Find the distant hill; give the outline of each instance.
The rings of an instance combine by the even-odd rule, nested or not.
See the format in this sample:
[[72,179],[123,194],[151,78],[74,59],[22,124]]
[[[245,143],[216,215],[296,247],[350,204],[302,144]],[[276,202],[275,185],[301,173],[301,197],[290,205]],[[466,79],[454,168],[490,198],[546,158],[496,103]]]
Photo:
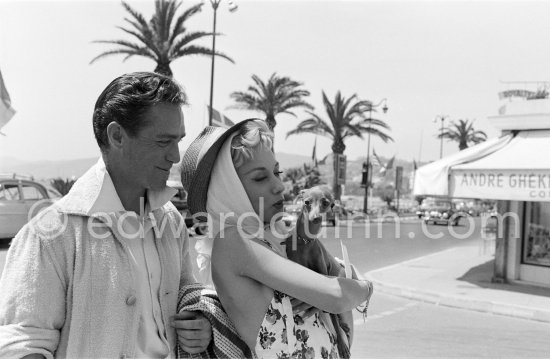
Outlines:
[[276,156],[282,170],[283,170],[295,167],[303,166],[304,163],[310,165],[311,165],[312,161],[310,156],[306,156],[302,155],[285,153],[277,152]]
[[10,157],[0,157],[0,173],[16,173],[20,174],[31,175],[37,179],[47,179],[60,177],[63,178],[79,177],[83,175],[87,169],[97,162],[98,157],[79,159],[54,161],[50,160],[36,161],[26,161],[20,160]]
[[[20,174],[31,175],[37,179],[48,179],[60,177],[63,178],[80,177],[97,161],[97,157],[70,160],[49,161],[25,161],[10,157],[0,157],[0,173],[16,173]],[[277,158],[280,163],[280,169],[284,169],[301,166],[305,163],[309,164],[312,159],[308,156],[284,153],[277,153]]]

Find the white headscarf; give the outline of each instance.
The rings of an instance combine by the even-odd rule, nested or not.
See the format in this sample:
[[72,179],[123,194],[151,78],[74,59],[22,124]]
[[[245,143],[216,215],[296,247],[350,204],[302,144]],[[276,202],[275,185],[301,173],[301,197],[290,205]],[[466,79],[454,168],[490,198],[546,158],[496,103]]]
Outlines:
[[285,245],[281,243],[289,234],[289,230],[282,221],[276,221],[273,229],[265,225],[253,208],[246,192],[238,176],[231,157],[231,143],[237,132],[228,138],[220,149],[212,170],[207,196],[206,208],[209,215],[209,231],[208,238],[204,238],[197,242],[196,249],[199,255],[199,264],[202,281],[211,284],[210,258],[214,239],[218,237],[223,238],[223,230],[234,226],[246,238],[262,238],[268,241],[279,254],[286,257]]

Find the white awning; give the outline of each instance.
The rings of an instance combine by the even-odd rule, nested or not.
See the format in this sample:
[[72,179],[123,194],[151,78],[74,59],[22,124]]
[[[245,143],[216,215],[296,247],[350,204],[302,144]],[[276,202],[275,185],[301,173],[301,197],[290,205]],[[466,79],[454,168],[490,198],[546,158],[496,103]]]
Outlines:
[[550,130],[534,130],[530,131],[521,131],[503,147],[496,151],[475,161],[452,166],[450,173],[449,194],[454,197],[462,198],[479,198],[526,201],[550,201]]
[[502,148],[512,139],[512,135],[506,135],[498,138],[494,138],[446,157],[439,160],[423,166],[417,169],[414,180],[414,195],[447,196],[453,196],[449,191],[449,174],[452,167],[457,165],[477,160],[486,156]]

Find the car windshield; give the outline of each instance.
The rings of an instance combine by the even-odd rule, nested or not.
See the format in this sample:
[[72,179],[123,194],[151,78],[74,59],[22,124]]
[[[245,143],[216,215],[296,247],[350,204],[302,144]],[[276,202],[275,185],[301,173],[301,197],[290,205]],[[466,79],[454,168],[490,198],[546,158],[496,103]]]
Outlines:
[[452,208],[452,206],[451,202],[445,201],[426,201],[428,202],[424,202],[421,207],[427,209],[448,209]]

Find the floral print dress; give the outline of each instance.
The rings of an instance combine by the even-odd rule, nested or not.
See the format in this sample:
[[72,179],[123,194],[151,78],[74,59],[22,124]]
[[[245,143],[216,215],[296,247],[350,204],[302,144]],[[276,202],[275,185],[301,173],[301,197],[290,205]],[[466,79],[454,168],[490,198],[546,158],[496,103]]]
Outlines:
[[[264,317],[256,342],[255,351],[258,358],[297,359],[306,359],[320,358],[325,359],[338,358],[337,344],[335,335],[326,327],[319,313],[304,320],[299,314],[294,315],[291,303],[291,297],[278,291],[274,291],[274,295]],[[273,249],[269,242],[263,240],[268,246]]]

